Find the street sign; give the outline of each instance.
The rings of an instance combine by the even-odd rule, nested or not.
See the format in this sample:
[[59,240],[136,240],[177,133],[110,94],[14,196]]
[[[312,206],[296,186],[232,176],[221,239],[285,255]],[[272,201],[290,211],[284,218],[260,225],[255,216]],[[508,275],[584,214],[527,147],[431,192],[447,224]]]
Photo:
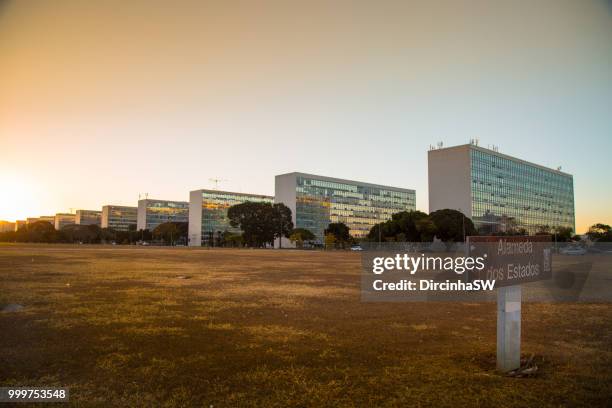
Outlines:
[[487,258],[484,270],[470,272],[469,280],[483,279],[488,280],[494,280],[497,291],[497,367],[500,371],[507,372],[520,368],[521,320],[521,284],[552,278],[551,236],[510,236],[504,237],[476,236],[467,238],[467,247],[470,256],[478,256]]
[[472,271],[469,276],[469,280],[494,280],[496,288],[523,284],[529,282],[544,280],[552,278],[551,258],[552,254],[551,236],[509,236],[505,237],[477,236],[467,237],[469,256],[486,258],[485,267],[482,271]]

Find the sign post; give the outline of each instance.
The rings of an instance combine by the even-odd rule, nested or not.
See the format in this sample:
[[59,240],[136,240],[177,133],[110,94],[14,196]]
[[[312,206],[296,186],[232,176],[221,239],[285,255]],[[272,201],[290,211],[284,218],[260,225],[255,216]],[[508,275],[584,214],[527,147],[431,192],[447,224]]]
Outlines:
[[478,236],[469,236],[467,240],[469,253],[487,257],[485,270],[480,273],[470,274],[470,279],[479,279],[494,280],[497,291],[497,369],[503,372],[509,372],[520,368],[521,344],[521,303],[522,299],[521,284],[551,278],[552,274],[551,265],[551,249],[550,236],[510,236],[506,237]]
[[515,286],[501,287],[497,289],[497,369],[503,372],[508,372],[520,368],[521,344],[521,286]]

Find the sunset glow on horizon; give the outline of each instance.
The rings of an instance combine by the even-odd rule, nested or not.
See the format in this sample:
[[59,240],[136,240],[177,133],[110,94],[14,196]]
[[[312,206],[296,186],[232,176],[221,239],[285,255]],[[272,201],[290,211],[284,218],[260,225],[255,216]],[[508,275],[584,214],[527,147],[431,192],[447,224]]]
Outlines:
[[175,5],[164,2],[41,1],[31,2],[6,1],[0,4],[0,185],[0,220],[11,221],[79,209],[100,210],[104,204],[136,205],[139,195],[187,202],[191,190],[216,187],[209,179],[220,178],[219,190],[274,195],[274,175],[300,171],[416,190],[417,209],[428,211],[427,148],[440,141],[451,147],[479,137],[481,146],[496,145],[503,153],[574,175],[576,231],[583,234],[595,222],[612,223],[609,159],[612,151],[612,7],[608,1],[543,1],[535,3],[453,2],[436,5],[425,2],[392,1],[376,2],[247,2],[185,1]]

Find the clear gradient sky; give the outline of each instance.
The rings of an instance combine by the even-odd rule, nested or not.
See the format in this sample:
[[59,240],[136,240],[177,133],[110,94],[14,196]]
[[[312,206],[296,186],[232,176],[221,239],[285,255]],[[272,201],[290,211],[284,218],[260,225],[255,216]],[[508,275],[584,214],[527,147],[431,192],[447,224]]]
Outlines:
[[427,210],[427,147],[442,140],[446,147],[479,138],[481,146],[498,145],[501,152],[574,174],[578,233],[597,221],[612,223],[612,3],[604,0],[472,1],[233,1],[0,1],[0,219],[12,220],[81,208],[97,209],[106,204],[136,205],[139,192],[154,198],[188,200],[189,190],[213,187],[208,178],[222,178],[219,189],[273,195],[275,174],[298,171],[417,189],[417,208]]

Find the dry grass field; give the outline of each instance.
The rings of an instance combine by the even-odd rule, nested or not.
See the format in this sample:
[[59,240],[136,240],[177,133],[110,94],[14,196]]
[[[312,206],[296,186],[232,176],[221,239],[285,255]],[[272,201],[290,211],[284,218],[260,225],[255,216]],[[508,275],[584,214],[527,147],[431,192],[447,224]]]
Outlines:
[[0,306],[16,303],[25,307],[17,312],[0,312],[0,385],[70,387],[71,403],[81,406],[217,406],[476,406],[515,407],[538,406],[612,406],[612,304],[526,304],[523,308],[523,354],[535,354],[540,371],[534,378],[508,378],[495,372],[495,304],[442,303],[364,303],[360,301],[359,253],[305,251],[176,249],[121,247],[44,245],[0,245]]

